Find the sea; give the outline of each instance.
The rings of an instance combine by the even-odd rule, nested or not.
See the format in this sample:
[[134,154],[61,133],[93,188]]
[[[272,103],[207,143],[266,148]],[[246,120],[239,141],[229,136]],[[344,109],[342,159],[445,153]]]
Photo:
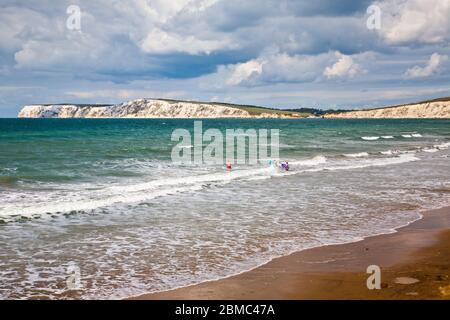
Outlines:
[[421,218],[427,210],[450,205],[450,120],[354,119],[202,119],[203,130],[218,129],[225,134],[227,129],[279,129],[279,159],[289,162],[289,172],[270,166],[265,158],[255,164],[233,164],[231,172],[224,164],[180,163],[172,161],[172,150],[178,142],[171,139],[174,130],[183,128],[193,133],[194,119],[0,119],[0,299],[120,299],[144,293],[163,291],[242,273],[278,257],[309,248],[357,241],[369,236],[390,233]]

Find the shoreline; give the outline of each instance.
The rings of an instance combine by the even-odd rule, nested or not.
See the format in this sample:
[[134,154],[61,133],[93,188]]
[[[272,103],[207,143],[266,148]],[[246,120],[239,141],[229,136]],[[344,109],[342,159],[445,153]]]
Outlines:
[[[160,292],[149,293],[128,297],[127,299],[145,300],[150,299],[214,299],[218,300],[285,299],[450,299],[450,235],[450,207],[445,207],[421,212],[422,217],[402,227],[398,228],[392,233],[371,236],[355,242],[317,247],[295,252],[272,260],[251,270],[227,277]],[[366,281],[370,274],[366,274],[366,267],[374,264],[380,266],[382,290],[367,290]],[[409,284],[401,284],[405,282],[416,282]]]

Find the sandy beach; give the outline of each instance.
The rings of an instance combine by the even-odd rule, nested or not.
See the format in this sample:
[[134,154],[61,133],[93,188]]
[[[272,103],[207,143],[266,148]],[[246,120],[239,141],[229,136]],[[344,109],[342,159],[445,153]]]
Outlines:
[[[320,247],[299,252],[273,260],[265,265],[244,273],[227,278],[164,292],[137,296],[132,299],[341,299],[450,299],[450,207],[424,212],[424,218],[400,229],[394,233],[370,237],[358,242],[346,244]],[[365,270],[370,265],[378,265],[381,269],[381,290],[367,290],[366,281],[369,276]]]

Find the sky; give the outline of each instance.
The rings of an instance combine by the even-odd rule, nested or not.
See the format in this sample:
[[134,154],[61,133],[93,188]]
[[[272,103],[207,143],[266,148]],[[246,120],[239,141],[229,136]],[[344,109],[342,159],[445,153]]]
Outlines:
[[165,98],[236,103],[282,108],[312,107],[325,109],[336,108],[348,109],[380,106],[417,101],[450,95],[450,0],[317,0],[313,1],[285,0],[95,0],[60,0],[0,0],[0,117],[15,117],[22,105],[46,103],[117,103],[138,98]]

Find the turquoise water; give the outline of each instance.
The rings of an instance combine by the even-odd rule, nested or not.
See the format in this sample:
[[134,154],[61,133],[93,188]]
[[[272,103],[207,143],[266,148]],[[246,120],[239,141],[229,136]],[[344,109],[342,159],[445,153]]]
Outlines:
[[[118,298],[145,292],[163,290],[226,276],[247,270],[278,256],[309,247],[353,241],[369,235],[385,233],[417,219],[423,210],[448,204],[450,196],[450,120],[412,120],[238,119],[203,120],[203,129],[216,128],[225,133],[225,129],[280,129],[280,159],[289,161],[291,169],[288,173],[269,167],[264,160],[257,165],[235,165],[230,173],[223,165],[182,165],[171,162],[172,132],[179,127],[193,131],[194,120],[165,119],[0,119],[0,298]],[[80,268],[82,289],[68,290],[65,282],[68,276],[67,268],[74,265]]]

